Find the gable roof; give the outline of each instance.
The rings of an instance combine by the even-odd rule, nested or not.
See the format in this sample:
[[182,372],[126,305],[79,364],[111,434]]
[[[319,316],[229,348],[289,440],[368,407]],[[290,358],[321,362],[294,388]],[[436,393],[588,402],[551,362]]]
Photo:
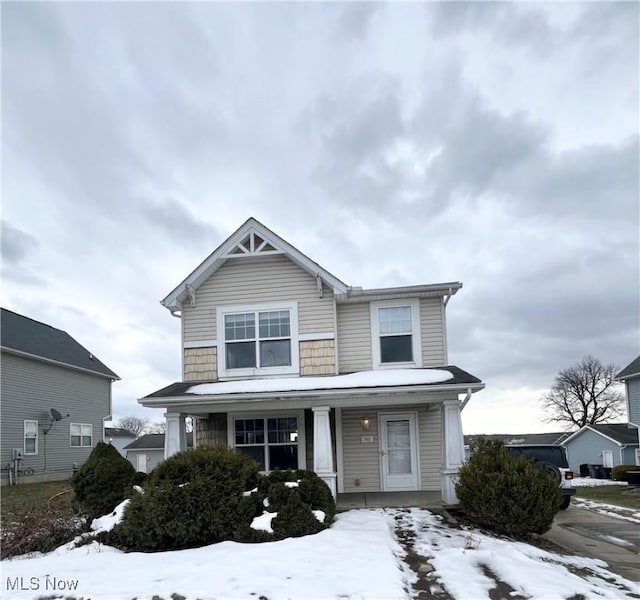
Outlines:
[[571,434],[566,432],[554,432],[552,433],[516,434],[490,434],[486,435],[482,434],[464,435],[464,441],[465,445],[472,445],[478,438],[482,437],[488,440],[497,440],[501,441],[506,445],[559,445]]
[[588,430],[592,431],[620,445],[638,445],[638,440],[637,429],[629,427],[626,422],[616,424],[602,424],[586,425],[570,436],[564,443],[567,443],[580,434]]
[[110,438],[108,437],[114,438],[119,437],[136,438],[135,434],[125,429],[119,428],[109,427],[105,427],[104,432],[105,438]]
[[636,377],[640,377],[640,355],[617,374],[616,378],[622,380],[628,379]]
[[[156,434],[146,434],[138,438],[124,447],[125,450],[163,450],[165,442],[165,433],[158,433]],[[193,432],[188,432],[186,435],[187,448],[193,447]]]
[[67,333],[44,323],[34,320],[9,310],[2,308],[0,324],[0,344],[3,351],[59,364],[113,379],[120,379],[116,374]]
[[228,260],[236,260],[248,256],[260,256],[284,254],[296,264],[311,275],[319,278],[336,293],[344,294],[349,289],[347,285],[294,247],[254,218],[250,218],[219,246],[191,273],[173,290],[160,303],[171,311],[181,310],[182,303],[193,296],[199,287]]

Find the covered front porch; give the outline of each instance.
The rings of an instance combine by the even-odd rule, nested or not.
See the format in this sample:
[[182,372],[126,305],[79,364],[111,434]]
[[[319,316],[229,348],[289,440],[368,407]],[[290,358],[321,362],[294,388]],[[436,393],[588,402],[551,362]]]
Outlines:
[[165,458],[185,449],[185,416],[195,416],[196,444],[221,444],[240,450],[255,459],[263,472],[278,468],[311,469],[326,482],[341,507],[429,506],[456,505],[455,482],[464,454],[460,411],[473,393],[484,386],[469,375],[449,366],[450,379],[446,380],[440,369],[435,377],[431,369],[386,371],[384,375],[364,373],[336,376],[224,382],[180,382],[143,399],[143,405],[164,407],[167,426]]

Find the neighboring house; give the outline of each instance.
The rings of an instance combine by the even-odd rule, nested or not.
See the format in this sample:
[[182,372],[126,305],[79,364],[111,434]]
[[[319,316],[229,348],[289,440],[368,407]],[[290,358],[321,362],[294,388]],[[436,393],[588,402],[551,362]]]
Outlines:
[[606,424],[586,425],[568,437],[563,443],[567,450],[570,469],[576,473],[580,473],[580,465],[585,464],[601,465],[607,469],[622,464],[634,464],[635,458],[638,448],[638,442],[636,430],[629,428],[625,422],[620,424]]
[[118,376],[66,332],[8,310],[1,309],[0,340],[2,359],[2,367],[0,375],[0,390],[2,401],[0,460],[2,471],[2,484],[24,477],[24,481],[65,479],[86,460],[95,444],[102,439],[104,422],[111,415],[111,384]]
[[125,429],[113,427],[104,427],[104,441],[114,446],[123,457],[126,456],[124,448],[136,438],[136,435]]
[[[156,434],[146,434],[129,443],[125,448],[125,453],[126,457],[139,472],[150,473],[158,464],[164,460],[165,433],[158,433]],[[193,433],[186,433],[186,440],[187,448],[193,447]]]
[[166,409],[165,457],[186,448],[185,416],[195,417],[196,445],[222,443],[252,456],[265,472],[278,467],[313,469],[335,493],[420,490],[441,492],[444,503],[455,504],[455,479],[464,454],[460,412],[473,393],[485,388],[478,378],[447,362],[446,305],[463,284],[457,282],[377,289],[348,286],[253,218],[244,223],[161,302],[174,316],[181,318],[183,379],[140,399],[141,405]]
[[571,434],[567,432],[554,432],[552,433],[518,434],[476,434],[464,436],[465,452],[465,458],[468,459],[470,455],[470,450],[474,443],[481,437],[490,440],[497,440],[501,441],[506,445],[512,444],[525,445],[533,444],[536,445],[561,445],[564,440]]
[[[617,375],[617,379],[624,382],[626,395],[628,421],[629,426],[634,427],[640,446],[640,356],[638,356]],[[636,453],[635,460],[635,464],[640,465],[640,450]]]

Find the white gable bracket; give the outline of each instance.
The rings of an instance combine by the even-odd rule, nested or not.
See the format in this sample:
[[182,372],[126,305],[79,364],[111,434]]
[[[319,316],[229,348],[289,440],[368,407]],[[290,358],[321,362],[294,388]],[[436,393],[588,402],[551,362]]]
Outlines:
[[321,298],[323,297],[323,286],[322,279],[319,274],[316,273],[315,278],[316,276],[316,280],[318,295],[318,297]]
[[187,283],[185,286],[185,290],[186,290],[190,299],[191,308],[196,306],[196,298],[195,291],[192,285]]

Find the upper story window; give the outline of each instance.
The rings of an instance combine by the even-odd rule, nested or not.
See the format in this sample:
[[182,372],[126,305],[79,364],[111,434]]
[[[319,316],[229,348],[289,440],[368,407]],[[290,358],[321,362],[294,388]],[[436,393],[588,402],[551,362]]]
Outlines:
[[285,374],[298,372],[297,306],[294,302],[248,306],[238,306],[218,307],[218,357],[221,376],[245,376],[255,374]]
[[419,302],[416,298],[409,300],[400,300],[378,301],[371,302],[372,355],[374,368],[386,368],[418,367],[422,366],[419,309]]
[[92,424],[70,423],[70,447],[92,447]]
[[36,455],[38,452],[38,420],[24,420],[24,455]]

